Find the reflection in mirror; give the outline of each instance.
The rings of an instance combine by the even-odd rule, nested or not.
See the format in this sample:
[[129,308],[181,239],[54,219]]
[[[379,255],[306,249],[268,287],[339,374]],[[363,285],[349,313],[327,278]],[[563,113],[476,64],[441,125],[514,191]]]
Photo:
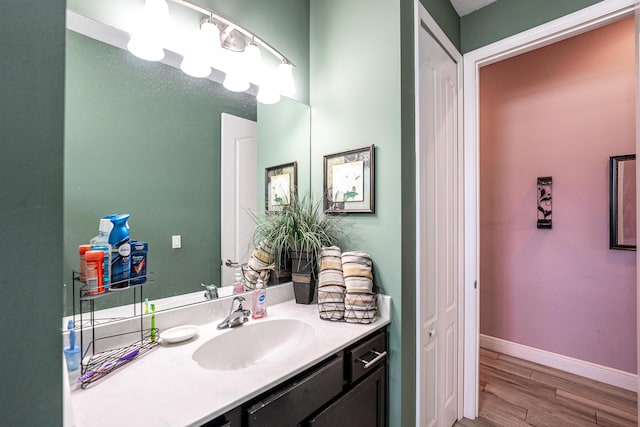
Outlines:
[[[249,94],[228,91],[215,81],[189,77],[174,67],[161,63],[143,61],[123,50],[67,29],[65,107],[64,236],[64,281],[66,285],[64,314],[72,313],[71,271],[78,268],[78,246],[96,235],[99,217],[113,213],[130,213],[131,238],[149,243],[149,270],[154,273],[154,283],[144,287],[144,297],[153,300],[187,294],[190,302],[202,293],[201,282],[221,284],[220,223],[221,198],[220,155],[221,114],[225,113],[255,121],[260,109],[279,105],[257,107],[255,97]],[[286,140],[286,136],[262,138],[261,132],[269,133],[269,121],[258,126],[258,177],[262,175],[262,153],[286,155],[279,162],[291,161],[290,155],[303,155],[308,166],[309,133],[298,139],[295,150],[268,147],[274,142]],[[133,301],[133,292],[125,291],[96,300],[96,309],[129,304]],[[181,235],[182,249],[171,249],[172,235]],[[301,128],[308,129],[308,105],[300,104],[304,114],[299,118],[307,121]],[[298,128],[292,116],[281,118],[293,128]],[[283,128],[274,115],[270,115],[272,125]],[[263,183],[255,183],[259,190]],[[308,168],[302,172],[308,176]]]
[[610,157],[610,249],[632,250],[636,250],[636,164],[635,155],[626,155],[624,156]]

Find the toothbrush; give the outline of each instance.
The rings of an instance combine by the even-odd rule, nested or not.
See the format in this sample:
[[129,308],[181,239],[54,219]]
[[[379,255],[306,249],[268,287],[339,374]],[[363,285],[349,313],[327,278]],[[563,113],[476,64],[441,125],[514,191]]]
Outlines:
[[148,298],[145,298],[145,314],[148,314],[149,312],[149,302]]
[[151,320],[151,337],[150,339],[151,343],[155,343],[156,339],[155,326],[155,304],[152,303],[151,306],[152,313]]
[[139,354],[139,349],[137,349],[118,359],[114,362],[108,362],[104,364],[99,368],[97,370],[91,371],[83,375],[78,378],[78,382],[83,382],[89,379],[94,376],[102,373],[106,370],[112,367],[116,368],[115,367],[122,363],[130,360]]

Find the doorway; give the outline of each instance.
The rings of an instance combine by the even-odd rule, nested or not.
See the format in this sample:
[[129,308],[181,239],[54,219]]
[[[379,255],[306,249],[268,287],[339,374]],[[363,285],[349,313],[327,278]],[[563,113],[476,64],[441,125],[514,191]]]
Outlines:
[[597,5],[480,49],[465,55],[465,148],[465,171],[468,175],[465,179],[465,257],[465,341],[465,368],[464,413],[467,418],[475,418],[478,409],[477,402],[478,358],[477,354],[479,331],[479,297],[473,285],[479,274],[478,238],[479,224],[478,164],[479,156],[479,138],[478,131],[479,123],[478,96],[479,72],[480,68],[551,43],[562,40],[615,21],[633,14],[635,6],[633,1],[612,1]]
[[252,247],[252,236],[255,225],[251,214],[257,211],[257,122],[228,114],[224,112],[221,116],[221,225],[221,286],[228,286],[234,283],[234,274],[237,268],[248,261]]

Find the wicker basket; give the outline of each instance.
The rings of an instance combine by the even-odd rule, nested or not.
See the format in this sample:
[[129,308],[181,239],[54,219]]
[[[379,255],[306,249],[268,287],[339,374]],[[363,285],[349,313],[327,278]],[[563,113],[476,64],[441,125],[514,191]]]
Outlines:
[[[334,321],[343,321],[349,323],[369,324],[375,321],[377,314],[377,293],[353,293],[347,294],[343,292],[324,292],[321,287],[318,291],[318,307],[320,319]],[[348,302],[345,304],[345,298],[348,294]]]

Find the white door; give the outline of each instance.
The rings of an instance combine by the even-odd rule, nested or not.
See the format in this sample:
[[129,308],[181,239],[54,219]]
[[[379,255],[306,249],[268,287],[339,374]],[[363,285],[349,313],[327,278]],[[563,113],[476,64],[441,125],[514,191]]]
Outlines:
[[252,250],[252,235],[254,228],[254,222],[250,213],[257,213],[257,151],[256,122],[228,114],[222,113],[221,136],[221,253],[222,263],[221,272],[222,286],[232,285],[234,280],[234,270],[240,264],[247,262]]
[[458,418],[459,359],[459,288],[462,277],[461,271],[460,240],[462,236],[460,165],[460,149],[458,115],[458,64],[421,24],[418,38],[419,78],[417,164],[418,235],[417,250],[418,370],[418,414],[420,426],[452,426]]

